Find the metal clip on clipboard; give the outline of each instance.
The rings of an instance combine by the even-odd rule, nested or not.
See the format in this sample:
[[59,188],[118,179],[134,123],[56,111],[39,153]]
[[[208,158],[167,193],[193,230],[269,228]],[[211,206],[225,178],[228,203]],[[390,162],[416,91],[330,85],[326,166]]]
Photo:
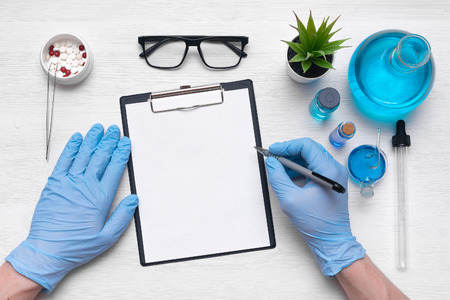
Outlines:
[[[221,104],[224,102],[223,87],[219,84],[214,85],[202,86],[196,87],[192,87],[189,85],[185,86],[181,86],[179,90],[166,91],[154,93],[151,94],[148,100],[150,104],[152,112],[156,113],[174,111],[179,111],[197,109],[197,108]],[[166,102],[158,101],[160,99],[168,98],[172,97],[188,95],[203,93],[208,92],[213,92],[217,90],[217,97],[208,97],[207,102],[203,103],[195,103],[199,98],[190,98],[183,99],[183,104],[186,103],[186,105],[181,106],[177,105],[171,109]],[[206,100],[205,98],[200,100]],[[211,99],[213,100],[211,103]]]

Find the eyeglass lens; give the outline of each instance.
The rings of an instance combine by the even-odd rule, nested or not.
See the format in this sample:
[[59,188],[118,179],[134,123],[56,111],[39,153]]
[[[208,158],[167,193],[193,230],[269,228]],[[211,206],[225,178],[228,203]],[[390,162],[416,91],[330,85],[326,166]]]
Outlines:
[[160,41],[146,41],[144,49],[147,54],[146,58],[148,63],[153,66],[157,67],[168,68],[177,67],[182,63],[186,49],[186,43],[181,40],[167,38],[167,39]]
[[237,40],[226,40],[216,39],[210,39],[200,42],[200,48],[202,52],[205,63],[209,66],[215,68],[223,68],[236,66],[239,62],[241,58],[242,46],[241,41]]

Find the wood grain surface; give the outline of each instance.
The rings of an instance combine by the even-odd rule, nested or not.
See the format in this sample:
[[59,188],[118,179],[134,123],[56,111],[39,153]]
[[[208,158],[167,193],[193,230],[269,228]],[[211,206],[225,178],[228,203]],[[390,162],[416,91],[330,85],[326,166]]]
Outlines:
[[[450,237],[449,165],[450,125],[448,95],[450,85],[448,32],[450,4],[447,0],[425,1],[412,0],[346,1],[193,0],[139,1],[61,1],[1,0],[0,8],[0,257],[4,257],[27,236],[35,205],[50,173],[68,138],[77,130],[84,134],[96,121],[104,125],[121,124],[119,98],[124,95],[177,88],[184,84],[197,85],[250,78],[254,81],[263,145],[267,146],[274,142],[308,136],[323,144],[337,160],[345,164],[350,150],[359,145],[375,143],[377,128],[382,128],[382,147],[388,156],[389,168],[385,178],[375,187],[375,196],[369,200],[361,199],[358,185],[349,183],[349,206],[353,233],[379,268],[412,299],[450,299],[449,273]],[[47,299],[344,299],[345,295],[334,278],[324,277],[320,272],[306,244],[280,209],[272,190],[271,199],[277,242],[275,250],[262,251],[144,268],[139,263],[135,231],[133,222],[116,245],[98,258],[70,273]],[[390,143],[395,127],[368,120],[355,108],[348,85],[347,74],[348,63],[355,48],[365,37],[380,30],[392,28],[405,30],[425,36],[431,44],[437,73],[435,85],[427,100],[407,118],[407,130],[413,140],[407,159],[408,246],[409,268],[402,273],[395,268],[395,155]],[[237,69],[226,71],[206,70],[195,51],[191,50],[182,68],[171,71],[152,69],[139,57],[138,35],[164,35],[162,34],[249,35],[248,55]],[[289,79],[285,69],[286,46],[280,39],[292,40],[296,32],[288,24],[294,24],[293,9],[305,20],[311,8],[316,18],[342,16],[336,25],[343,28],[335,38],[352,38],[346,43],[353,47],[340,50],[336,55],[335,69],[319,81],[309,85],[300,85]],[[45,125],[46,77],[39,63],[39,51],[48,38],[61,32],[71,32],[81,35],[91,46],[95,59],[93,71],[84,83],[71,87],[57,86],[53,133],[49,163],[45,159]],[[341,94],[341,105],[330,120],[321,124],[313,121],[308,111],[308,105],[318,90],[327,86],[335,87]],[[328,134],[339,122],[351,120],[358,126],[356,136],[340,149],[333,148],[328,141]],[[115,201],[115,205],[129,193],[128,175],[124,173]]]

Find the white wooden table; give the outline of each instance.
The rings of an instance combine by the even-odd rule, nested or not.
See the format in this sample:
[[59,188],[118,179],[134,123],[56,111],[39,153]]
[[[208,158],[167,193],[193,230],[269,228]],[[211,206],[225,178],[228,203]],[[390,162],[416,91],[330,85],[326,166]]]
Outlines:
[[[131,1],[113,0],[106,2],[81,0],[74,2],[59,1],[1,0],[0,8],[0,257],[4,257],[27,236],[35,205],[50,173],[67,140],[74,131],[84,133],[97,121],[104,125],[121,124],[119,96],[175,88],[183,84],[197,85],[250,78],[254,81],[263,144],[267,146],[274,142],[308,136],[321,143],[344,165],[351,149],[362,144],[374,144],[378,127],[382,128],[382,147],[389,158],[389,169],[384,179],[376,186],[374,199],[364,200],[359,195],[359,187],[351,183],[349,189],[349,205],[353,232],[382,271],[410,297],[416,299],[449,299],[450,251],[449,150],[450,106],[447,101],[450,86],[448,29],[450,5],[448,1],[389,0],[357,2],[353,1],[240,1],[236,0],[206,1]],[[308,248],[279,207],[277,200],[271,191],[271,199],[277,242],[276,249],[144,268],[139,264],[134,222],[129,227],[117,245],[90,263],[71,272],[48,298],[55,299],[344,299],[345,295],[334,278],[325,278],[318,269]],[[407,157],[409,269],[403,273],[395,269],[395,156],[390,141],[395,129],[390,125],[378,124],[363,117],[354,107],[347,81],[347,67],[355,47],[369,34],[392,27],[424,35],[429,40],[438,70],[435,85],[427,100],[407,119],[407,131],[413,141]],[[138,36],[156,34],[249,35],[250,41],[246,50],[249,54],[237,69],[222,72],[205,69],[193,48],[181,70],[169,71],[151,69],[139,56]],[[318,82],[301,86],[290,79],[285,70],[286,45],[279,40],[293,38],[296,32],[288,26],[295,23],[292,9],[304,20],[310,8],[317,20],[329,15],[333,18],[342,15],[337,26],[343,28],[336,38],[352,37],[347,43],[354,47],[340,50],[336,56],[335,70]],[[46,77],[39,63],[39,51],[46,39],[60,32],[74,32],[85,38],[91,46],[95,59],[94,69],[86,81],[74,87],[57,86],[53,136],[49,162],[45,161],[45,121]],[[328,122],[319,125],[309,116],[308,105],[319,88],[334,86],[342,95],[341,105]],[[351,120],[357,125],[357,135],[338,151],[327,140],[329,133],[340,121]],[[124,174],[115,202],[129,194],[128,176]]]

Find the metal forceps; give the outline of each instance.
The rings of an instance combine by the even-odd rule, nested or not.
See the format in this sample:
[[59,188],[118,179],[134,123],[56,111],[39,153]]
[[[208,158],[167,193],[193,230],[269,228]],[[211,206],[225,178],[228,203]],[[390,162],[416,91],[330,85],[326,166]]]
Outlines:
[[47,74],[47,92],[46,113],[46,159],[48,162],[49,154],[49,149],[51,137],[53,121],[53,116],[55,99],[56,81],[56,71],[58,67],[59,64],[57,64],[54,73],[55,78],[54,78],[52,98],[51,105],[51,110],[50,107],[50,80],[51,64],[49,64],[49,66]]

